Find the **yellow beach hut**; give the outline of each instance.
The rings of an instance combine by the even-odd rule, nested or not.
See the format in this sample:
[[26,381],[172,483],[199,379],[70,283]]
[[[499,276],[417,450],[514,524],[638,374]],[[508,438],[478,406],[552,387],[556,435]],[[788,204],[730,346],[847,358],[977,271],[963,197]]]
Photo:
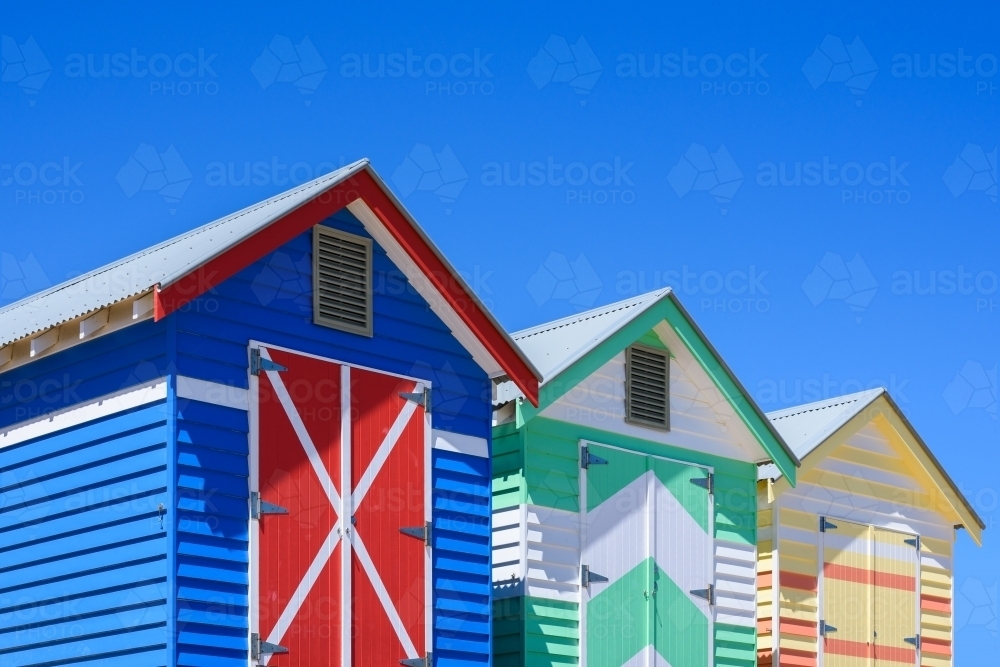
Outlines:
[[952,664],[953,549],[957,529],[965,529],[978,546],[985,525],[886,390],[880,388],[769,413],[768,418],[802,463],[796,487],[792,488],[773,465],[760,466],[758,486],[758,665],[803,667],[948,666]]

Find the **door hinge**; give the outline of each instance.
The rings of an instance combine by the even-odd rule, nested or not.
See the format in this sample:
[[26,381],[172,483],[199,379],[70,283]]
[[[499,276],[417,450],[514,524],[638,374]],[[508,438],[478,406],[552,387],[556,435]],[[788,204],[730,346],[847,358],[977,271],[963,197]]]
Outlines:
[[399,528],[399,532],[410,537],[422,540],[427,544],[430,544],[431,536],[431,522],[426,522],[423,526],[413,527],[403,527]]
[[401,659],[399,663],[407,667],[432,667],[432,653],[428,652],[426,656],[422,658]]
[[405,400],[414,402],[423,405],[425,412],[431,412],[431,389],[426,387],[420,392],[400,392],[399,396]]
[[825,517],[820,516],[820,532],[825,532],[829,529],[835,529],[839,527],[830,521]]
[[258,377],[261,371],[273,371],[280,372],[287,371],[288,368],[263,357],[260,352],[260,348],[251,348],[250,353],[250,374]]
[[597,456],[589,451],[589,447],[584,445],[585,446],[581,446],[581,468],[588,469],[590,465],[607,465],[609,461],[601,457]]
[[915,635],[917,636],[902,639],[904,642],[913,645],[918,651],[921,647],[921,638],[919,634]]
[[707,601],[709,605],[714,605],[715,597],[714,585],[710,584],[707,589],[695,589],[688,592],[693,596],[702,598]]
[[608,577],[592,572],[588,565],[581,565],[581,585],[584,587],[589,589],[591,583],[605,583],[609,581]]
[[819,623],[819,632],[820,636],[826,636],[831,633],[837,632],[839,630],[834,626],[827,624],[822,618]]
[[714,473],[710,473],[705,477],[690,478],[690,482],[695,485],[705,489],[711,494],[714,493]]
[[905,543],[914,547],[919,551],[920,549],[920,538],[921,537],[917,536],[911,539],[905,539],[904,541]]
[[288,509],[261,499],[259,492],[250,492],[250,508],[251,518],[259,520],[264,515],[285,515],[289,514]]
[[260,660],[264,654],[285,654],[290,653],[286,647],[260,640],[259,633],[251,633],[251,657],[256,660]]

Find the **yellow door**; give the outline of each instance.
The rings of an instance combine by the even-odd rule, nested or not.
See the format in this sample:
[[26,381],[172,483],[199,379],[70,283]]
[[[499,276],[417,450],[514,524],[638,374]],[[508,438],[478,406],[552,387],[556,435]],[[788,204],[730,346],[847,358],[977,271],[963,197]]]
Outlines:
[[887,666],[917,665],[917,617],[918,543],[916,536],[875,528],[873,532],[874,575],[873,580],[874,604],[874,653],[876,666]]
[[873,667],[872,642],[873,634],[871,573],[872,569],[872,550],[871,527],[837,519],[821,518],[821,537],[822,553],[820,638],[824,667]]

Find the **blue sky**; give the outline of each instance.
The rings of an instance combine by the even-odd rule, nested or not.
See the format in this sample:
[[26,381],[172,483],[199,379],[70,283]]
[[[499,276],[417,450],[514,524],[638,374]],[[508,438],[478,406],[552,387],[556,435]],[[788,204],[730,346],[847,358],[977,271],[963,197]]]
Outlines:
[[766,411],[882,384],[887,387],[989,525],[982,550],[960,535],[957,554],[958,664],[981,664],[998,649],[997,588],[1000,553],[997,472],[1000,467],[996,369],[1000,356],[1000,217],[996,203],[1000,45],[996,4],[952,2],[947,7],[828,4],[801,9],[693,3],[638,14],[614,4],[518,9],[495,3],[439,10],[315,6],[298,10],[124,9],[99,12],[35,3],[5,8],[0,156],[0,305],[175,235],[365,155],[507,327],[513,330],[670,284]]

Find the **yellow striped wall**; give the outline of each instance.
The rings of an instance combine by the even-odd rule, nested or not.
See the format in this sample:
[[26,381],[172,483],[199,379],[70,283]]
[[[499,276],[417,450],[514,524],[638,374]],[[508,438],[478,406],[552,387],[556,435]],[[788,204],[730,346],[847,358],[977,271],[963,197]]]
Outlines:
[[801,473],[797,487],[785,489],[770,503],[767,480],[759,484],[758,507],[758,665],[817,666],[819,609],[815,583],[820,571],[819,536],[819,516],[827,516],[921,536],[920,568],[921,638],[920,664],[927,667],[943,667],[952,665],[952,598],[953,582],[952,550],[957,520],[947,502],[922,477],[911,454],[883,417],[877,416],[813,466]]

